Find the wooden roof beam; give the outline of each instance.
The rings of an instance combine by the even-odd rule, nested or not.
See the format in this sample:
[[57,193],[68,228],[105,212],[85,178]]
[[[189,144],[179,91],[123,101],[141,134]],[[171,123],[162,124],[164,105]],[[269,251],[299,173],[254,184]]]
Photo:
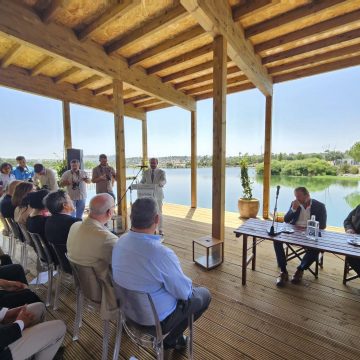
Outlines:
[[110,90],[113,90],[113,85],[112,83],[101,87],[94,90],[93,91],[93,92],[95,96],[100,95]]
[[117,51],[121,48],[129,45],[136,41],[140,41],[144,38],[153,35],[153,34],[161,31],[165,28],[171,23],[175,22],[189,15],[186,11],[180,4],[170,9],[166,10],[155,18],[152,18],[140,26],[139,28],[132,30],[125,34],[120,38],[113,41],[105,47],[107,52],[110,54]]
[[44,22],[47,24],[51,22],[55,17],[58,11],[61,7],[63,0],[51,0],[51,2],[49,6],[44,10],[41,17],[43,22]]
[[81,40],[85,40],[90,38],[96,32],[102,29],[112,22],[118,19],[124,15],[135,7],[141,4],[141,0],[123,0],[117,3],[105,11],[103,15],[96,19],[85,28],[78,33],[78,38]]
[[2,68],[6,68],[7,67],[12,63],[19,52],[21,50],[22,46],[21,44],[16,43],[8,50],[2,59],[0,65]]
[[59,75],[53,78],[53,79],[56,84],[60,83],[64,81],[71,76],[77,73],[81,72],[81,69],[77,67],[71,67],[71,68],[67,70]]
[[140,102],[136,104],[135,105],[136,108],[141,108],[146,107],[163,103],[161,100],[152,98],[152,99],[147,100],[142,102]]
[[[73,85],[66,83],[55,84],[51,78],[41,75],[34,77],[30,76],[27,70],[15,67],[16,66],[10,66],[9,68],[5,69],[0,68],[0,85],[43,96],[66,101],[106,111],[113,112],[114,107],[113,102],[108,96],[94,96],[90,90],[85,89],[77,91],[75,90]],[[134,118],[145,120],[145,113],[141,109],[137,109],[129,104],[125,106],[125,115]]]
[[183,70],[178,71],[169,75],[162,77],[162,81],[165,83],[175,80],[179,78],[197,73],[208,69],[212,68],[213,64],[213,60],[202,63]]
[[316,75],[327,72],[332,71],[343,69],[349,67],[356,66],[360,65],[360,55],[358,56],[352,57],[345,59],[339,60],[334,62],[323,64],[309,68],[297,70],[296,71],[280,75],[273,76],[274,83],[277,83],[296,79],[309,76]]
[[74,32],[70,29],[55,23],[51,23],[47,25],[42,22],[33,10],[14,1],[0,0],[0,34],[6,37],[17,41],[25,45],[43,52],[48,55],[70,62],[75,66],[87,70],[91,70],[95,74],[104,77],[121,80],[133,87],[141,90],[146,93],[183,108],[190,111],[195,109],[196,103],[194,99],[175,89],[171,86],[163,83],[157,76],[150,76],[142,69],[137,67],[129,68],[125,59],[119,56],[111,56],[107,55],[103,48],[97,44],[91,41],[82,42],[78,40]]
[[277,3],[279,3],[279,0],[276,1],[272,0],[246,0],[245,4],[242,4],[237,6],[232,9],[232,16],[234,21],[236,22],[240,20],[241,18],[254,12],[258,10],[264,10],[265,7],[271,6]]
[[75,85],[75,88],[78,90],[85,88],[89,85],[102,79],[103,79],[102,77],[97,75],[94,75],[86,79]]
[[162,71],[166,69],[177,65],[182,64],[182,63],[207,54],[213,51],[213,44],[211,43],[201,47],[175,57],[158,64],[146,69],[148,75],[149,74],[153,74]]
[[31,76],[35,76],[41,73],[42,70],[47,66],[55,62],[55,59],[53,57],[49,56],[45,56],[32,70],[31,68],[30,74]]
[[360,29],[356,29],[351,31],[337,35],[324,39],[316,41],[312,43],[301,46],[265,57],[262,60],[263,64],[267,64],[293,57],[299,55],[304,54],[308,52],[313,51],[333,45],[336,45],[346,41],[349,41],[360,37]]
[[278,47],[291,42],[306,38],[306,37],[311,36],[325,32],[335,28],[350,24],[350,23],[359,21],[360,17],[360,8],[358,10],[326,20],[322,22],[313,25],[281,36],[264,42],[259,44],[255,45],[255,51],[259,52]]
[[360,43],[354,45],[330,51],[325,53],[312,56],[301,59],[284,64],[276,66],[269,68],[269,73],[274,74],[285,71],[297,68],[303,66],[312,65],[320,62],[337,58],[344,56],[355,55],[360,55]]
[[124,102],[125,104],[134,102],[139,100],[148,99],[149,97],[150,96],[143,94],[139,94],[141,95],[138,95],[124,99]]
[[[252,83],[248,82],[249,83],[242,84],[227,88],[227,94],[230,94],[243,91],[245,90],[254,89],[255,87]],[[195,96],[196,101],[207,99],[213,97],[213,93],[211,90],[210,92],[202,94]]]
[[204,29],[200,26],[197,25],[171,38],[164,41],[159,44],[145,50],[144,51],[133,56],[128,59],[128,64],[133,65],[137,64],[144,60],[157,56],[161,53],[170,49],[174,50],[175,49],[183,45],[184,42],[198,38],[204,36]]
[[310,16],[336,5],[345,2],[345,0],[317,0],[310,3],[295,9],[279,15],[264,21],[258,24],[251,26],[245,30],[245,36],[248,38],[259,34],[263,32],[271,30],[278,27],[300,19],[307,16]]
[[181,0],[182,5],[187,9],[207,32],[213,35],[220,34],[226,39],[227,43],[228,55],[243,72],[254,85],[265,95],[271,95],[273,90],[271,77],[267,73],[266,68],[262,66],[260,57],[255,54],[253,46],[250,41],[245,38],[244,31],[240,24],[236,23],[232,20],[232,12],[227,0]]
[[145,107],[144,109],[146,112],[150,111],[159,110],[170,107],[172,105],[170,105],[166,103],[163,103],[159,104],[151,106]]

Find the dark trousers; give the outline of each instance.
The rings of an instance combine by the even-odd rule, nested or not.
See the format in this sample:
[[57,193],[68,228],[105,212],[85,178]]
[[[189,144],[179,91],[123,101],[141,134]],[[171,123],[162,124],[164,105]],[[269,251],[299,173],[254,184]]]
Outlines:
[[176,309],[168,317],[164,319],[161,323],[163,334],[170,332],[168,336],[164,339],[164,345],[169,346],[175,345],[177,338],[182,335],[188,326],[188,320],[190,315],[193,314],[194,316],[194,322],[205,312],[209,305],[211,300],[211,296],[209,290],[203,287],[194,287],[192,296],[188,301],[180,300],[178,301]]
[[[287,264],[285,252],[283,245],[283,243],[274,241],[274,243],[273,241],[276,256],[278,265],[280,268],[281,272],[283,272],[287,273],[287,269],[286,266]],[[318,250],[310,249],[306,249],[306,253],[303,257],[301,262],[297,269],[301,270],[305,270],[309,268],[312,264],[313,262],[317,260],[320,251]]]
[[[0,307],[15,308],[23,305],[37,302],[41,302],[41,300],[35,293],[28,289],[17,291],[12,291],[0,290]],[[26,277],[23,269],[21,265],[15,264],[0,266],[0,278],[11,281],[18,281],[28,285]]]
[[346,259],[349,264],[354,271],[360,276],[360,259],[358,258],[350,257],[346,257]]

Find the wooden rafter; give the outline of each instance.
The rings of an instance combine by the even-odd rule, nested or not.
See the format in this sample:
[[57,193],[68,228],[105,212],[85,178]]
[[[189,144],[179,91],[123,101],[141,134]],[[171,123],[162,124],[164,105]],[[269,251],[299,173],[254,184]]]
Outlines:
[[[256,88],[255,87],[252,83],[248,82],[248,83],[237,85],[233,87],[228,87],[227,90],[227,94],[230,94],[247,90],[252,89]],[[213,97],[213,91],[208,91],[210,92],[206,93],[195,96],[195,99],[198,101],[211,98]]]
[[32,70],[31,68],[30,74],[31,76],[35,76],[41,73],[42,70],[47,66],[55,62],[55,59],[53,57],[49,56],[44,56],[44,57]]
[[71,76],[77,73],[81,72],[81,69],[77,67],[72,67],[69,69],[57,76],[53,79],[55,83],[59,83],[64,81]]
[[228,55],[256,87],[266,95],[272,95],[272,81],[266,70],[263,66],[259,57],[255,54],[253,46],[250,41],[245,38],[244,31],[240,25],[232,20],[232,12],[227,0],[181,0],[182,5],[186,8],[207,32],[211,34],[221,34],[227,42]]
[[162,83],[158,77],[147,75],[144,70],[136,67],[129,69],[126,60],[118,56],[108,56],[102,47],[92,42],[80,42],[72,30],[60,25],[53,23],[47,25],[40,21],[40,20],[34,11],[16,2],[9,2],[5,0],[0,0],[0,34],[8,38],[15,40],[28,46],[44,52],[48,55],[73,63],[73,65],[87,70],[91,70],[97,75],[121,80],[132,86],[172,104],[179,106],[188,110],[194,110],[196,105],[194,99],[168,85]]
[[153,74],[162,71],[166,69],[183,63],[187,61],[195,59],[195,58],[203,56],[213,51],[213,47],[212,43],[211,43],[201,47],[180,55],[153,66],[147,69],[146,70],[148,74]]
[[86,79],[75,85],[75,87],[77,90],[82,89],[93,83],[102,79],[102,77],[97,75],[94,75]]
[[152,111],[159,110],[170,107],[172,105],[170,105],[166,103],[160,103],[162,104],[152,105],[154,106],[149,106],[144,108],[144,111],[149,112],[147,111]]
[[137,103],[135,105],[136,108],[144,108],[150,106],[159,104],[164,103],[161,100],[157,99],[150,99],[145,101]]
[[[34,77],[30,76],[27,70],[18,68],[14,66],[11,66],[6,69],[0,68],[0,85],[36,94],[43,96],[66,101],[106,111],[113,112],[113,101],[107,96],[94,96],[90,90],[85,89],[77,91],[74,88],[74,86],[66,82],[58,84],[54,83],[51,78],[41,75]],[[136,118],[142,120],[146,117],[142,110],[136,108],[130,104],[125,106],[125,114],[130,117]]]
[[325,32],[335,28],[350,24],[351,23],[359,21],[360,17],[360,9],[343,15],[338,16],[299,30],[295,31],[289,33],[273,39],[269,40],[259,44],[255,45],[255,51],[259,52],[278,47],[291,42],[306,38],[306,37],[311,36]]
[[94,95],[100,95],[108,91],[113,89],[113,85],[112,83],[101,87],[94,90],[93,91]]
[[199,26],[197,25],[181,33],[170,39],[165,40],[159,44],[147,49],[142,52],[131,57],[128,60],[129,65],[134,65],[139,63],[144,60],[152,57],[157,56],[163,52],[167,51],[170,49],[174,50],[178,47],[182,46],[184,42],[198,38],[204,36],[204,30]]
[[169,24],[179,20],[189,15],[181,5],[178,5],[174,7],[166,10],[155,18],[151,18],[137,29],[130,31],[119,39],[115,40],[106,46],[106,51],[110,54],[136,41],[141,41],[145,37],[151,36],[153,34],[161,31],[166,28]]
[[141,0],[124,0],[119,3],[117,3],[110,8],[105,11],[105,13],[88,25],[88,26],[78,33],[78,38],[81,40],[85,40],[91,37],[95,32],[99,31],[105,27],[110,23],[118,19],[135,7],[141,3]]
[[285,71],[293,69],[299,67],[309,65],[313,65],[319,62],[329,60],[343,56],[348,56],[354,54],[360,54],[360,43],[354,45],[334,50],[321,54],[319,54],[294,61],[284,64],[276,66],[269,68],[269,73],[274,74]]
[[318,50],[329,46],[339,44],[343,42],[352,40],[360,37],[360,29],[356,29],[351,31],[337,35],[324,39],[316,41],[312,43],[301,46],[285,51],[272,55],[266,57],[262,59],[263,64],[268,64],[277,61],[286,59],[312,51]]
[[41,16],[42,20],[46,23],[50,23],[54,18],[61,7],[63,0],[51,0],[50,4],[44,11]]
[[6,68],[7,67],[12,63],[16,56],[19,52],[21,50],[22,46],[21,44],[16,43],[7,51],[5,55],[2,59],[0,64],[2,68]]
[[135,101],[149,98],[149,96],[144,94],[139,94],[141,95],[138,95],[131,97],[125,99],[124,102],[125,104],[134,102]]
[[344,2],[346,0],[317,0],[310,3],[285,13],[279,15],[255,25],[251,26],[245,30],[246,37],[251,37],[261,33],[289,23],[297,20],[304,17],[308,16],[313,15],[340,3]]
[[232,9],[232,16],[234,21],[238,21],[243,17],[251,13],[269,6],[270,5],[271,6],[280,1],[273,2],[275,1],[271,0],[249,0],[242,4],[237,6]]

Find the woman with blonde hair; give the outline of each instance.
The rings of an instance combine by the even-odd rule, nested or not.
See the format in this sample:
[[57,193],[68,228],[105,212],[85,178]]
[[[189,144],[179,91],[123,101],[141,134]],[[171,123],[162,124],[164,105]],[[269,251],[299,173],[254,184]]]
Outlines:
[[34,190],[33,183],[27,182],[22,182],[16,186],[12,199],[12,203],[15,208],[14,215],[14,219],[17,223],[25,225],[28,217],[32,209],[30,208],[27,195]]

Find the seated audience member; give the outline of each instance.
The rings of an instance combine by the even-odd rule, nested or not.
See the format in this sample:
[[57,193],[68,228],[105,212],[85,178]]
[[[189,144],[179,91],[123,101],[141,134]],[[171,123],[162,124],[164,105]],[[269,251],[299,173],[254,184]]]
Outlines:
[[[360,205],[358,205],[355,209],[350,212],[347,217],[344,221],[344,226],[346,233],[351,234],[360,234]],[[360,276],[360,260],[359,258],[349,257],[349,256],[345,258],[349,264],[354,271]]]
[[104,224],[112,217],[115,204],[112,196],[105,193],[97,195],[90,200],[89,209],[89,216],[82,222],[76,222],[71,226],[68,237],[67,242],[68,255],[71,261],[80,265],[94,267],[98,277],[102,279],[104,286],[103,294],[106,295],[102,298],[101,309],[101,315],[104,320],[117,308],[117,302],[115,297],[112,282],[108,280],[112,277],[110,265],[112,258],[112,250],[118,238],[106,228]]
[[[319,220],[319,225],[320,229],[325,229],[327,217],[326,209],[324,204],[314,199],[311,199],[309,192],[305,187],[299,187],[294,190],[295,199],[291,204],[290,208],[284,218],[284,222],[303,227],[307,227],[307,222],[313,214],[318,222]],[[276,283],[276,285],[280,287],[285,285],[285,283],[288,279],[288,274],[286,264],[287,266],[285,252],[282,243],[274,241],[274,247],[278,264],[281,271]],[[302,279],[304,270],[307,270],[318,257],[319,253],[319,250],[307,249],[305,254],[301,262],[293,276],[291,282],[295,284],[299,283]]]
[[58,190],[58,185],[56,180],[56,176],[54,171],[50,169],[45,168],[42,164],[35,164],[34,166],[34,170],[35,174],[33,178],[33,180],[36,186],[37,186],[41,189],[48,189],[49,191],[53,191]]
[[17,156],[16,159],[18,165],[13,171],[14,177],[18,180],[27,181],[31,181],[33,176],[34,176],[34,169],[31,167],[26,165],[26,160],[24,156]]
[[[163,333],[171,332],[164,340],[165,349],[173,348],[180,350],[185,348],[187,340],[183,334],[188,324],[188,318],[190,314],[194,314],[194,320],[198,319],[209,306],[211,299],[209,289],[202,287],[192,287],[192,281],[182,271],[179,260],[173,250],[161,244],[161,235],[153,235],[159,221],[159,215],[156,201],[152,198],[142,198],[136,200],[132,207],[131,216],[131,230],[120,237],[113,251],[112,265],[114,282],[127,289],[150,293],[154,302],[161,324]],[[141,312],[138,312],[138,318],[134,321],[144,325]]]
[[66,331],[66,327],[63,321],[60,320],[44,321],[45,313],[45,306],[41,303],[35,303],[27,306],[18,307],[10,310],[5,308],[0,308],[0,359],[6,359],[21,360],[29,358],[33,358],[37,360],[52,360],[63,342]]
[[50,190],[43,189],[38,191],[30,193],[28,196],[29,204],[32,210],[26,222],[26,226],[29,232],[34,233],[40,234],[43,239],[45,239],[45,224],[49,216],[49,212],[45,207],[43,200]]
[[1,197],[7,184],[14,180],[15,180],[15,176],[12,173],[12,165],[9,163],[8,163],[5,162],[0,165],[0,195]]
[[10,256],[5,254],[1,248],[0,246],[0,269],[1,267],[1,266],[6,265],[12,264],[12,261]]
[[6,218],[14,218],[14,212],[15,208],[12,203],[12,197],[14,193],[15,189],[18,184],[22,183],[22,181],[19,181],[15,180],[8,184],[6,189],[5,192],[5,196],[3,196],[0,205],[0,211],[3,217]]
[[45,198],[44,203],[46,207],[52,215],[47,220],[45,226],[45,236],[47,240],[57,246],[65,263],[66,261],[65,253],[67,252],[67,239],[70,228],[75,222],[82,221],[82,219],[72,217],[72,213],[74,209],[73,203],[68,194],[62,190],[49,193]]
[[34,190],[33,184],[29,182],[22,182],[16,186],[14,193],[11,200],[12,204],[15,208],[14,213],[14,219],[17,223],[25,225],[28,217],[32,209],[30,208],[28,199],[27,195]]
[[83,213],[85,208],[85,204],[87,195],[86,188],[86,184],[89,184],[91,182],[87,175],[86,171],[80,169],[80,163],[78,159],[73,159],[70,163],[71,169],[64,172],[60,180],[60,186],[66,186],[68,194],[73,202],[74,207],[74,211],[71,215],[77,218],[82,219]]
[[11,265],[0,266],[0,307],[12,308],[24,305],[41,301],[37,295],[28,288],[28,283],[23,269],[21,265],[17,264],[9,264]]

